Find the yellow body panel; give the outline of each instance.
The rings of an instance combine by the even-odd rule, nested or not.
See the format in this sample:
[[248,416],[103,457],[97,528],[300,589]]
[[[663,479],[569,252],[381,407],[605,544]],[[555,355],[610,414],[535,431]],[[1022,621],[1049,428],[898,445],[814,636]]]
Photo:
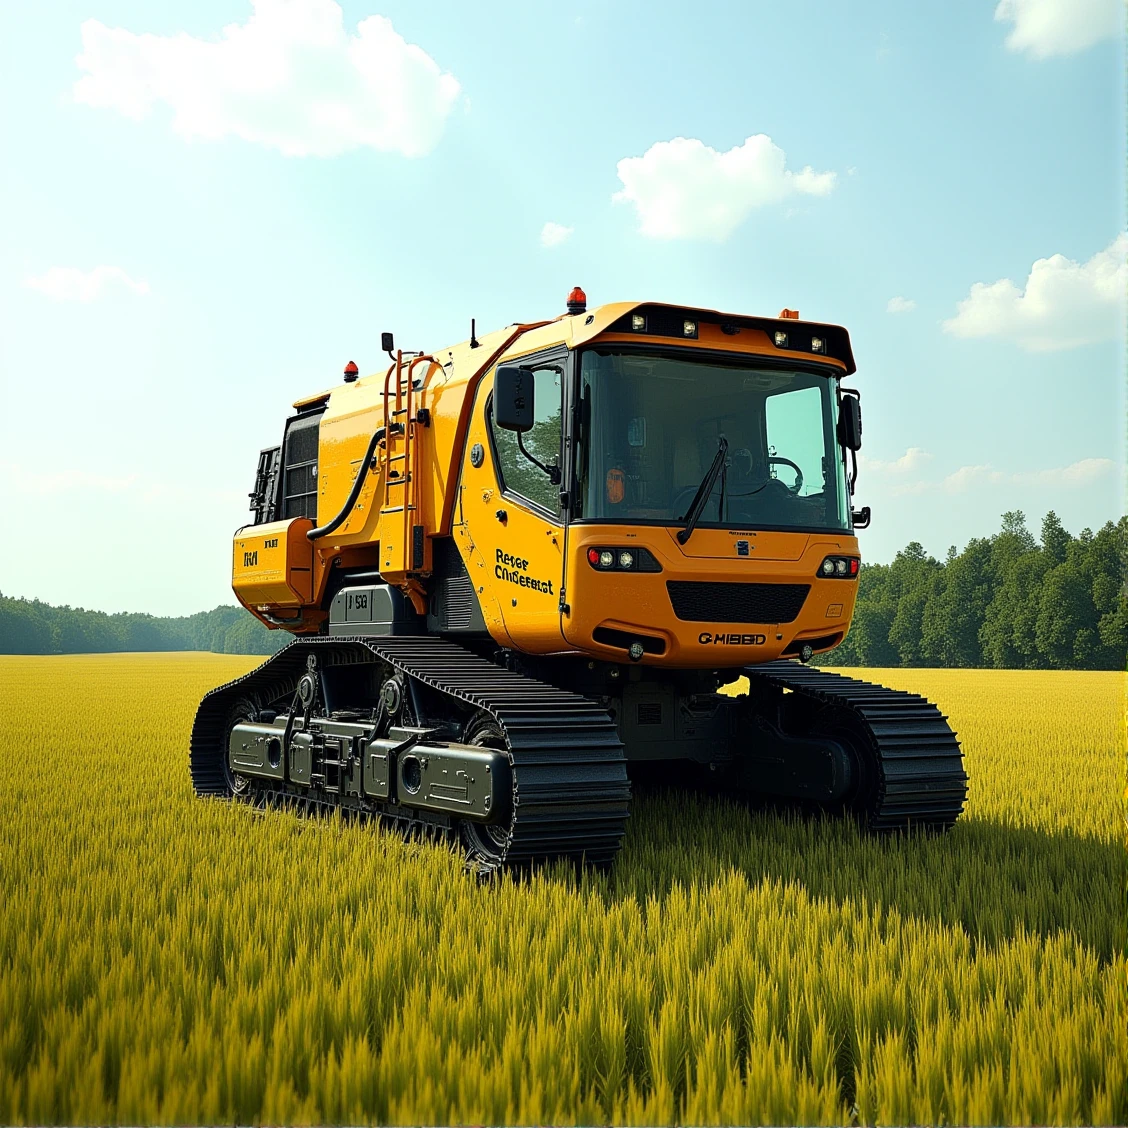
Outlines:
[[[699,528],[684,549],[665,527],[576,524],[567,527],[502,491],[482,410],[497,366],[560,345],[571,349],[594,340],[639,342],[639,338],[607,330],[640,303],[615,303],[531,326],[515,326],[446,348],[414,363],[411,420],[423,410],[427,423],[406,421],[408,435],[391,434],[379,445],[356,503],[336,530],[310,543],[305,534],[314,524],[304,518],[240,530],[235,543],[234,589],[241,602],[267,621],[274,607],[287,619],[300,609],[299,630],[315,630],[324,619],[325,584],[333,566],[374,568],[413,597],[422,611],[433,537],[452,536],[472,580],[489,633],[501,645],[536,654],[579,652],[621,661],[624,651],[595,642],[591,633],[600,626],[663,640],[664,651],[644,657],[646,664],[680,667],[735,666],[774,658],[801,639],[841,641],[852,616],[856,582],[815,578],[818,565],[828,553],[857,554],[857,539],[847,534],[746,531],[738,535],[754,544],[750,557],[736,557],[732,544],[735,532]],[[327,524],[345,505],[372,437],[395,405],[396,365],[297,402],[301,407],[328,401],[321,420],[317,480],[317,525]],[[742,625],[720,633],[737,637],[716,643],[711,625],[676,619],[664,584],[670,579],[811,583],[811,593],[795,623]],[[645,342],[811,361],[810,354],[777,349],[764,330],[746,327],[737,336],[723,332],[719,314],[715,323],[701,321],[696,341],[648,335]],[[662,564],[662,573],[600,573],[587,565],[587,546],[645,545]],[[414,526],[421,526],[426,548],[421,567],[413,568],[409,544]],[[477,442],[486,452],[481,466],[472,466],[469,453]],[[406,462],[412,470],[409,485],[391,482]],[[819,362],[852,371],[843,361],[820,355]]]
[[271,608],[297,609],[312,602],[313,548],[306,534],[313,524],[308,518],[294,518],[289,520],[247,527],[236,533],[233,550],[232,581],[234,592],[243,604],[256,609]]
[[[558,653],[568,648],[561,632],[559,603],[564,557],[564,526],[503,493],[482,411],[475,410],[472,417],[462,467],[461,493],[454,517],[454,538],[481,602],[486,623],[495,639],[529,653]],[[476,443],[483,447],[483,463],[474,468],[469,454]],[[477,397],[482,403],[492,387],[492,374],[480,386]]]

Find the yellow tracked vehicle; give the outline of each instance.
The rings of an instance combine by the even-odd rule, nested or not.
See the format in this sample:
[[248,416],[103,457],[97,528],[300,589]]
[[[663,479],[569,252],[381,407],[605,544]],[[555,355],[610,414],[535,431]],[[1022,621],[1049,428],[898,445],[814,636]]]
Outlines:
[[[278,446],[261,451],[251,504],[255,520],[234,535],[233,588],[240,602],[268,626],[292,632],[294,640],[254,672],[207,695],[197,714],[191,741],[191,773],[197,793],[315,809],[337,807],[456,839],[479,870],[560,857],[608,862],[622,843],[633,778],[777,797],[854,814],[875,830],[950,827],[962,810],[967,789],[960,748],[944,718],[926,699],[809,668],[810,657],[839,645],[850,626],[861,560],[855,530],[869,523],[869,510],[851,507],[861,429],[860,396],[841,382],[856,371],[848,334],[842,327],[801,321],[790,309],[768,319],[653,303],[611,303],[590,311],[578,287],[560,318],[515,326],[430,353],[399,352],[386,332],[387,369],[362,378],[351,361],[340,385],[296,402]],[[717,690],[747,676],[748,692],[730,696]]]

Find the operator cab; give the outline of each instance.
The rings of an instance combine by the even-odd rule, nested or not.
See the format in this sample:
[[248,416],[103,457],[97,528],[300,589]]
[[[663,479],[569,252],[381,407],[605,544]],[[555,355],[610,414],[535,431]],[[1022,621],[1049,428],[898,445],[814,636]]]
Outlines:
[[850,532],[850,509],[844,463],[837,441],[837,385],[832,371],[804,371],[785,363],[769,365],[745,353],[726,356],[694,356],[683,351],[664,353],[610,345],[587,348],[580,357],[579,421],[576,519],[684,526],[696,501],[699,528],[755,527],[780,530]]

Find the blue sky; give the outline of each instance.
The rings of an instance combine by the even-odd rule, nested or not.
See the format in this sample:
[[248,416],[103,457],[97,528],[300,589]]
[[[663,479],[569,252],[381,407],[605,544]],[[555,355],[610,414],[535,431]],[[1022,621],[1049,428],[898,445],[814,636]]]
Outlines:
[[1051,506],[1074,532],[1122,513],[1124,477],[1124,51],[1119,0],[1013,0],[935,4],[390,3],[275,0],[148,4],[134,0],[0,6],[0,443],[7,509],[0,592],[111,610],[185,613],[228,601],[230,534],[243,521],[258,448],[276,442],[292,399],[336,382],[347,359],[370,371],[380,364],[379,332],[390,328],[404,348],[431,348],[465,338],[473,315],[482,329],[556,314],[575,283],[592,302],[650,298],[769,315],[786,306],[851,329],[866,422],[858,500],[876,513],[861,542],[865,558],[885,561],[912,539],[936,554],[996,529],[1003,510],[1023,508],[1034,529]]

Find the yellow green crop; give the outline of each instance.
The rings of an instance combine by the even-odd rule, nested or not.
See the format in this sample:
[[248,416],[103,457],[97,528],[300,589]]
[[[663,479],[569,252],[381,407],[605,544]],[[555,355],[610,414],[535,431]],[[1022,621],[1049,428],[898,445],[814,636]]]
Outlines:
[[479,886],[444,846],[406,842],[370,825],[308,820],[193,797],[187,771],[187,730],[201,693],[250,667],[252,660],[205,655],[0,658],[0,1120],[7,1122],[781,1123],[1124,1123],[1128,1118],[1128,1015],[1123,917],[1123,674],[977,671],[867,671],[862,675],[933,696],[963,738],[971,784],[967,813],[947,837],[867,838],[846,821],[814,820],[722,799],[660,796],[636,799],[622,856],[608,875],[553,868],[522,882]]

